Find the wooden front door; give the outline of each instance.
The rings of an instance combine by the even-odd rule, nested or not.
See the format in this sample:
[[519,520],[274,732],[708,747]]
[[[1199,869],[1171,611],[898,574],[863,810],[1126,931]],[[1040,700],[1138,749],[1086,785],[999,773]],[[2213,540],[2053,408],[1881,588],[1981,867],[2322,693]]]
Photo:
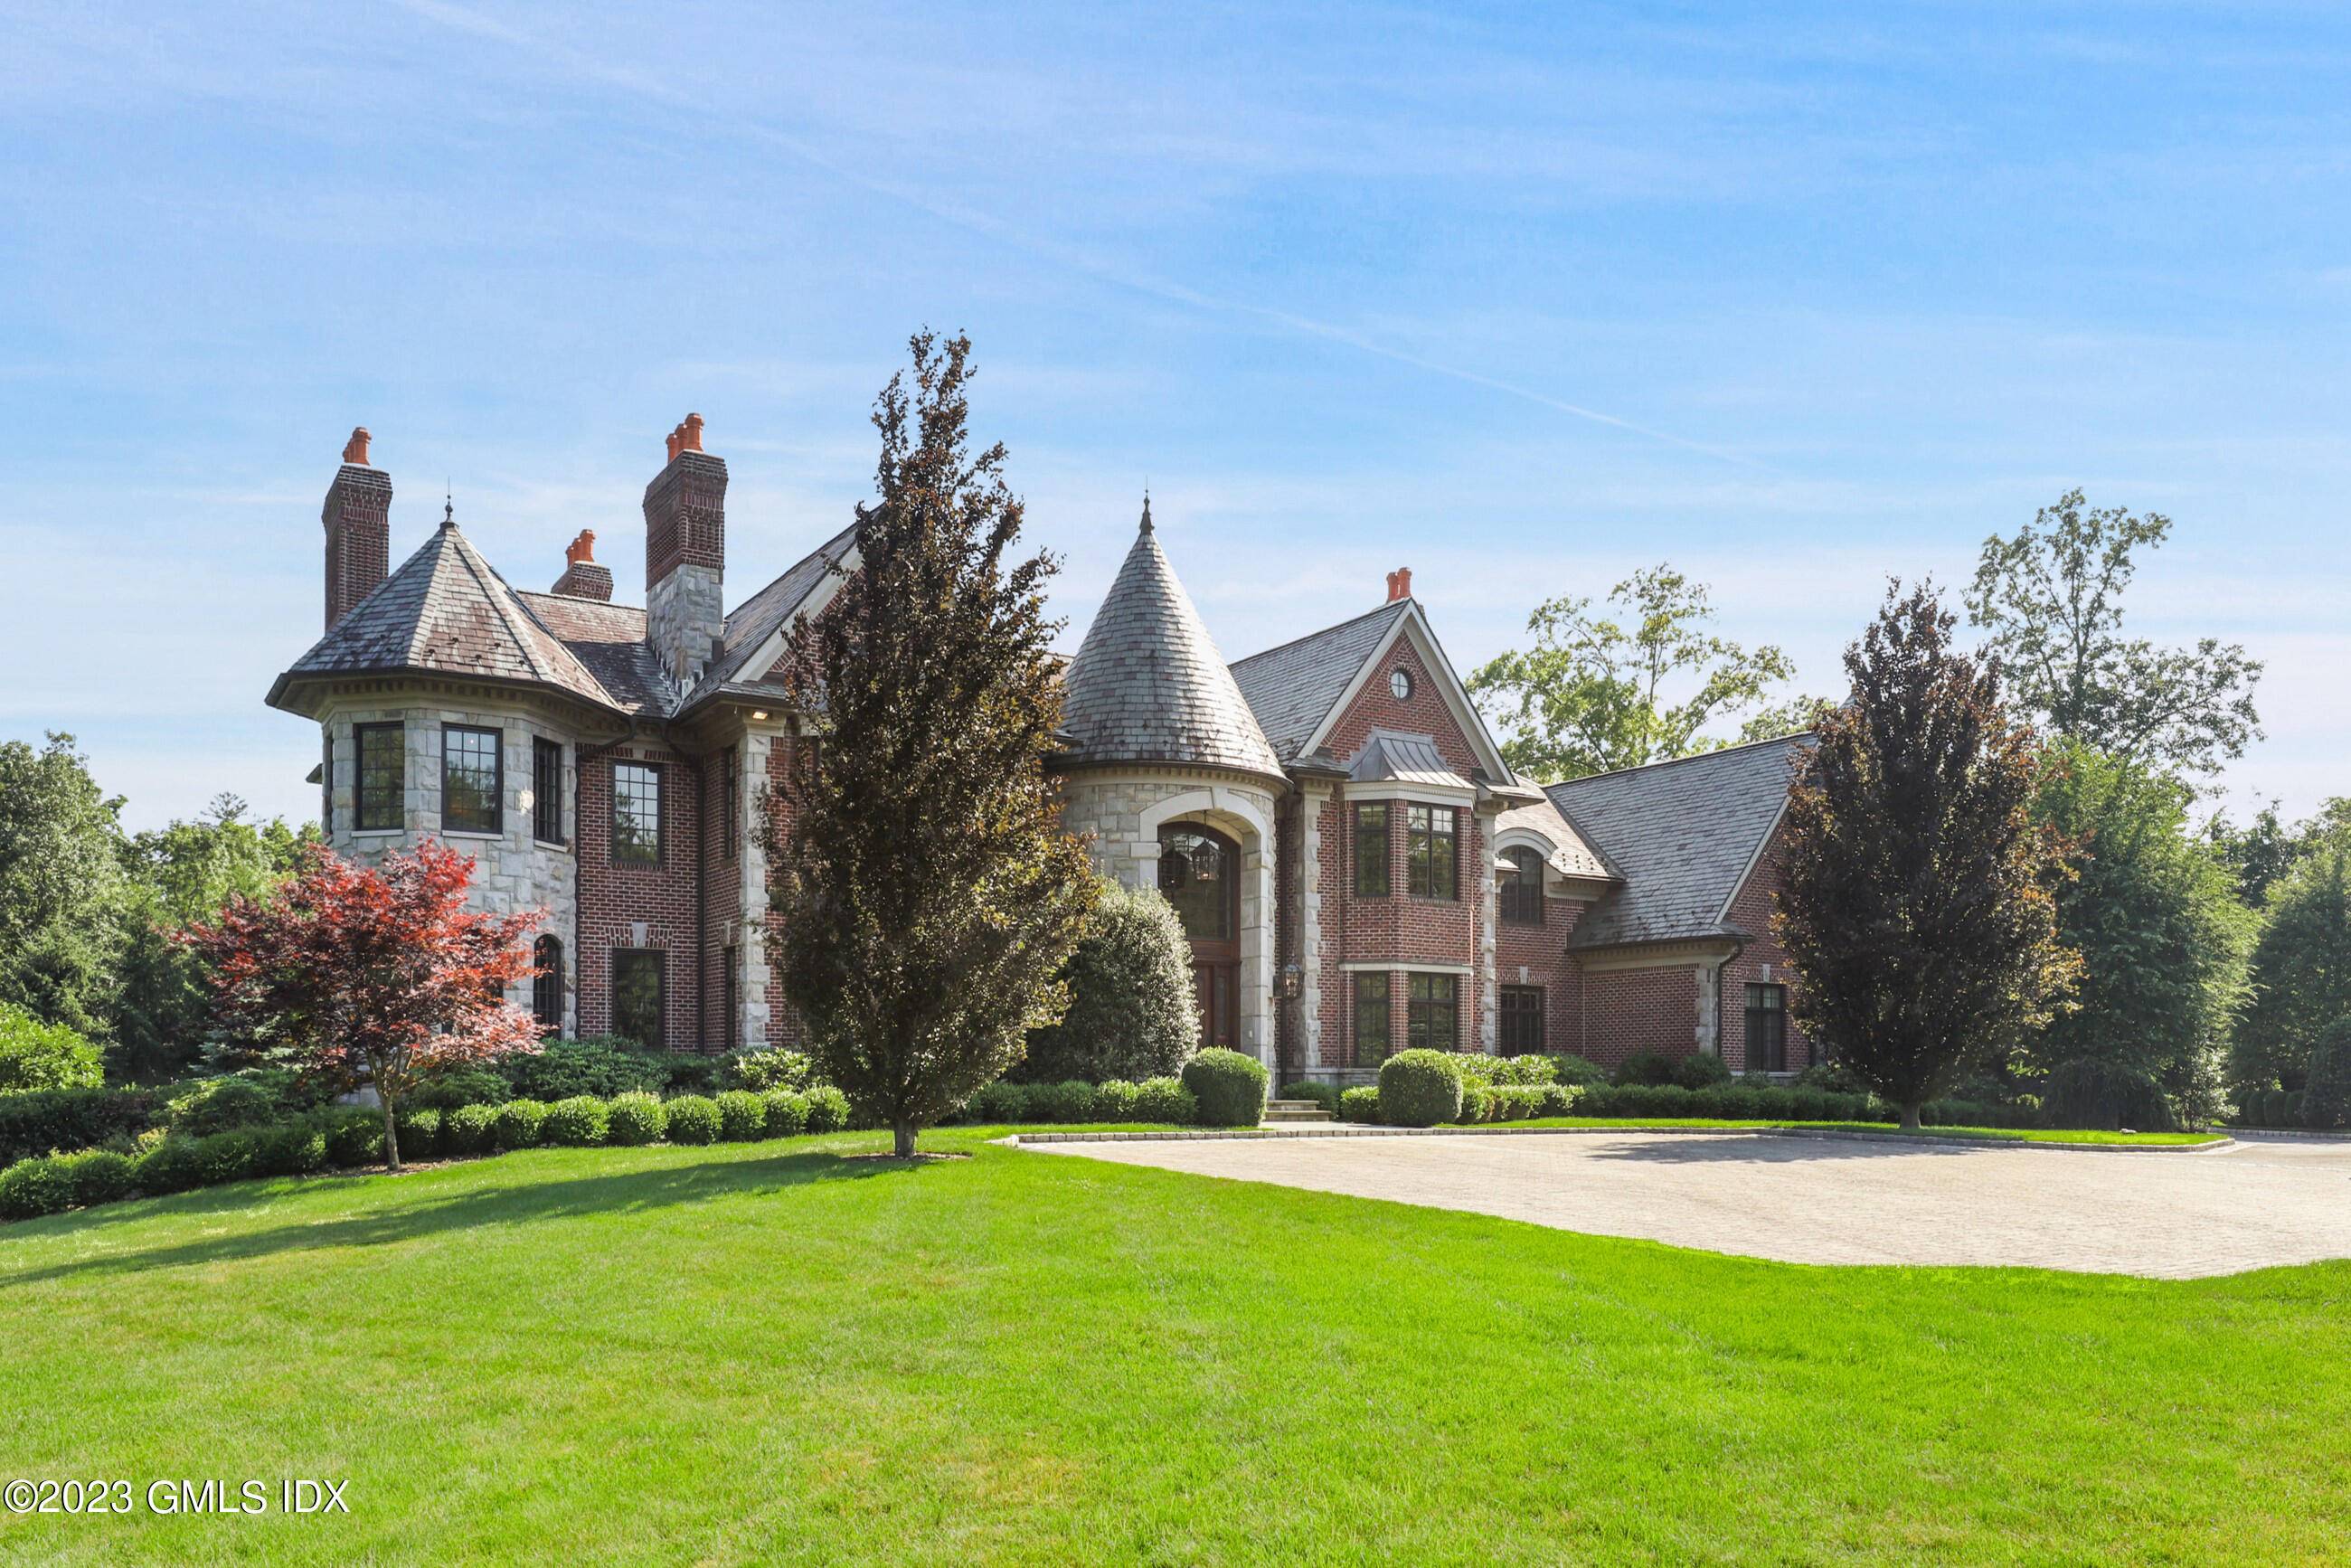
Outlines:
[[1239,852],[1233,841],[1202,825],[1178,823],[1161,828],[1157,885],[1181,919],[1192,951],[1195,988],[1203,1046],[1235,1047],[1238,1043],[1238,1011]]

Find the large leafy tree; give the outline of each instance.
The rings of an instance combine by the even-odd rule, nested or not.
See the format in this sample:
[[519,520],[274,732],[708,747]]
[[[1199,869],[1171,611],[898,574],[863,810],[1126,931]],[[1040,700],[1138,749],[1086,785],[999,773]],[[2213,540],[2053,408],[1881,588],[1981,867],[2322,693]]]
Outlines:
[[[1474,672],[1468,687],[1504,732],[1501,752],[1513,769],[1540,781],[1556,781],[1714,749],[1730,742],[1702,734],[1708,725],[1744,717],[1740,739],[1761,739],[1809,728],[1820,705],[1804,697],[1771,704],[1766,694],[1794,677],[1793,663],[1775,645],[1750,650],[1712,632],[1708,590],[1664,564],[1614,585],[1607,612],[1596,611],[1590,598],[1561,597],[1541,603],[1529,620],[1532,647],[1502,654]],[[1672,693],[1696,685],[1677,701]]]
[[0,1002],[15,1002],[37,1017],[89,1036],[103,1036],[112,992],[115,957],[120,946],[126,888],[120,863],[120,798],[104,797],[68,734],[52,733],[39,750],[22,741],[0,742]]
[[413,853],[392,852],[375,869],[347,862],[318,843],[305,848],[298,874],[270,896],[231,895],[217,922],[191,928],[181,938],[200,952],[212,976],[220,1025],[334,1091],[371,1085],[381,1100],[389,1166],[400,1168],[395,1114],[399,1101],[430,1075],[505,1052],[538,1050],[540,1027],[504,994],[533,971],[523,938],[538,925],[542,911],[500,915],[465,908],[474,861],[430,841]]
[[137,834],[123,843],[128,903],[110,1062],[118,1076],[141,1081],[164,1080],[198,1059],[210,1019],[212,987],[198,951],[173,936],[188,926],[214,919],[232,896],[262,897],[297,871],[303,847],[317,838],[314,826],[292,827],[281,819],[248,821],[245,801],[225,793],[198,819]]
[[2213,773],[2261,735],[2252,693],[2262,669],[2240,645],[2206,638],[2191,648],[2166,648],[2125,635],[2123,598],[2136,573],[2137,555],[2160,547],[2172,526],[2161,514],[2133,515],[2122,508],[2095,509],[2078,488],[2064,495],[2011,538],[1988,538],[1965,604],[2003,664],[2015,701],[2053,730],[2122,760],[2201,774]]
[[810,1054],[865,1113],[891,1127],[900,1156],[914,1155],[916,1135],[1019,1059],[1026,1032],[1057,1020],[1067,1000],[1059,975],[1084,925],[1095,892],[1082,844],[1061,830],[1056,795],[1041,768],[1061,721],[1061,694],[1042,591],[1057,564],[1044,553],[1012,561],[1023,510],[1004,482],[1001,445],[973,454],[967,433],[968,340],[914,336],[911,389],[903,371],[881,392],[872,417],[881,437],[876,501],[859,508],[859,565],[823,614],[799,622],[789,638],[783,677],[796,708],[819,718],[819,744],[805,747],[786,788],[789,822],[768,816],[782,988],[807,1024]]
[[2240,1091],[2303,1084],[2311,1070],[2314,1053],[2329,1028],[2351,1017],[2351,828],[2325,832],[2270,893],[2266,923],[2252,954],[2254,994],[2237,1029],[2230,1072]]
[[2063,1003],[2080,963],[2056,938],[2054,886],[2064,878],[2065,846],[2032,814],[2040,771],[2032,733],[2011,720],[2001,701],[1998,660],[1979,662],[1951,647],[1954,621],[1928,585],[1903,595],[1896,584],[1876,621],[1844,655],[1854,695],[1820,723],[1818,744],[1801,759],[1787,810],[1788,866],[1775,924],[1798,977],[1792,1006],[1815,1040],[1899,1110],[1904,1127],[1917,1128],[1922,1105],[1972,1071],[2006,1058]]
[[2041,818],[2075,848],[2076,874],[2057,891],[2058,939],[2084,958],[2078,1005],[2026,1041],[2029,1063],[2045,1071],[2070,1061],[2089,1061],[2154,1081],[2183,1121],[2201,1124],[2220,1112],[2222,1061],[2235,1014],[2247,996],[2247,967],[2258,919],[2239,899],[2230,869],[2190,829],[2191,790],[2169,776],[2095,752],[2074,741],[2052,746],[2037,806]]
[[2216,813],[2205,831],[2210,841],[2237,879],[2241,898],[2256,909],[2266,904],[2270,890],[2282,881],[2305,856],[2324,847],[2333,835],[2351,833],[2351,797],[2335,797],[2324,801],[2317,815],[2290,827],[2282,820],[2275,800],[2267,803],[2241,829],[2224,813]]

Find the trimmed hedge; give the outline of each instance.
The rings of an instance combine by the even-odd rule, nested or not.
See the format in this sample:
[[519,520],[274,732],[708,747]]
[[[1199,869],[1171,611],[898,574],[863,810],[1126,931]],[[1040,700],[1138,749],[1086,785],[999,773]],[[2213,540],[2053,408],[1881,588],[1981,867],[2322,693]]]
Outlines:
[[485,1103],[467,1103],[449,1112],[444,1120],[443,1137],[445,1153],[461,1155],[476,1155],[492,1152],[495,1146],[496,1126],[501,1107]]
[[723,1128],[723,1117],[717,1103],[706,1097],[687,1094],[666,1102],[668,1142],[685,1145],[705,1145],[717,1142]]
[[1392,1125],[1426,1127],[1461,1119],[1466,1095],[1458,1054],[1417,1048],[1390,1056],[1380,1068],[1378,1100],[1383,1120]]
[[716,1096],[715,1103],[720,1113],[720,1137],[726,1142],[748,1142],[759,1140],[765,1134],[767,1105],[761,1095],[743,1090],[727,1090]]
[[542,1143],[560,1146],[595,1146],[608,1142],[611,1113],[604,1101],[582,1094],[560,1100],[549,1106],[540,1131]]
[[807,1109],[806,1130],[810,1134],[844,1131],[850,1124],[851,1105],[843,1091],[830,1085],[820,1085],[807,1092],[804,1098]]
[[165,1113],[165,1095],[158,1091],[71,1088],[0,1094],[0,1166],[11,1166],[31,1157],[92,1147],[116,1138],[131,1138],[157,1124]]
[[492,1124],[492,1146],[501,1152],[537,1146],[541,1141],[547,1112],[547,1105],[537,1100],[525,1098],[512,1101],[499,1108]]
[[1340,1120],[1352,1123],[1376,1124],[1380,1121],[1377,1089],[1368,1086],[1359,1086],[1344,1090],[1339,1097],[1337,1114]]
[[1182,1082],[1196,1099],[1198,1123],[1207,1126],[1256,1127],[1262,1120],[1270,1075],[1263,1064],[1237,1051],[1213,1047],[1198,1053],[1183,1068]]
[[660,1140],[667,1130],[667,1113],[662,1102],[653,1094],[643,1092],[630,1092],[612,1098],[607,1109],[607,1138],[611,1144],[623,1146],[643,1145]]
[[1174,1076],[1158,1076],[1139,1082],[1135,1115],[1144,1123],[1187,1125],[1196,1123],[1199,1113],[1196,1095],[1181,1079]]
[[809,1109],[805,1096],[792,1090],[778,1088],[764,1092],[761,1096],[765,1108],[764,1136],[773,1138],[799,1135],[807,1130]]
[[1661,1087],[1674,1082],[1675,1063],[1674,1060],[1657,1051],[1641,1051],[1629,1056],[1616,1067],[1611,1080],[1614,1085],[1626,1087]]

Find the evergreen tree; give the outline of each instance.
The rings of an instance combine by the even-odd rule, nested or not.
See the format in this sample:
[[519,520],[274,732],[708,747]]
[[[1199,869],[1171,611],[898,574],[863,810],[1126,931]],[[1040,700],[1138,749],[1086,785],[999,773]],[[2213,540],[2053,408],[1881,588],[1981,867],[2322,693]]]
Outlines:
[[1853,693],[1848,705],[1823,716],[1817,745],[1800,760],[1787,811],[1788,868],[1776,925],[1798,977],[1792,1006],[1828,1054],[1898,1107],[1904,1127],[1917,1128],[1922,1103],[1949,1090],[1969,1071],[1998,1062],[2048,1020],[2074,984],[2080,959],[2056,940],[2054,887],[2064,875],[2064,845],[2032,814],[2040,774],[2031,731],[2011,722],[2001,703],[1998,661],[1980,664],[1950,647],[1954,622],[1928,586],[1901,596],[1896,584],[1876,620],[1844,656]]
[[822,614],[799,622],[789,637],[783,677],[794,708],[818,722],[820,744],[802,747],[787,787],[789,826],[771,813],[766,833],[779,874],[774,901],[781,986],[807,1025],[810,1054],[865,1114],[892,1128],[898,1155],[914,1154],[915,1136],[1019,1059],[1026,1033],[1061,1018],[1067,996],[1058,976],[1081,934],[1095,889],[1082,844],[1061,830],[1057,797],[1042,769],[1061,721],[1061,691],[1042,591],[1057,563],[1044,554],[1010,563],[1023,510],[1002,479],[1003,447],[971,454],[967,430],[969,341],[913,338],[913,389],[901,372],[876,400],[879,500],[859,508],[859,564]]
[[1101,882],[1097,906],[1061,977],[1069,988],[1069,1009],[1061,1020],[1029,1035],[1025,1057],[1013,1076],[1033,1082],[1132,1081],[1177,1073],[1198,1048],[1199,1025],[1189,946],[1180,919],[1165,896],[1154,888],[1131,890],[1106,879]]
[[120,798],[104,797],[68,734],[52,733],[39,751],[21,741],[0,743],[0,1002],[16,1002],[37,1018],[94,1038],[103,1037],[112,999],[115,963],[121,943],[126,888],[120,863]]

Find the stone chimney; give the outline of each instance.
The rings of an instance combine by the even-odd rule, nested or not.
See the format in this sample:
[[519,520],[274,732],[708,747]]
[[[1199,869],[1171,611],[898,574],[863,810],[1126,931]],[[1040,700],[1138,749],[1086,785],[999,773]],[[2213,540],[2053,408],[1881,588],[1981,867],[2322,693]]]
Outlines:
[[1409,568],[1403,568],[1389,572],[1386,576],[1387,601],[1392,602],[1410,598],[1412,594],[1411,571]]
[[597,563],[593,558],[594,532],[582,529],[566,550],[567,569],[549,591],[559,595],[610,601],[613,590],[613,579],[609,569]]
[[668,462],[645,490],[647,637],[662,667],[682,685],[699,680],[723,632],[724,500],[728,477],[725,463],[703,451],[704,421],[698,413],[691,413],[667,438]]
[[325,626],[330,631],[352,608],[386,580],[389,568],[389,507],[393,489],[387,475],[370,465],[370,433],[363,427],[354,429],[342,455],[342,464],[325,498],[321,515],[325,534]]

